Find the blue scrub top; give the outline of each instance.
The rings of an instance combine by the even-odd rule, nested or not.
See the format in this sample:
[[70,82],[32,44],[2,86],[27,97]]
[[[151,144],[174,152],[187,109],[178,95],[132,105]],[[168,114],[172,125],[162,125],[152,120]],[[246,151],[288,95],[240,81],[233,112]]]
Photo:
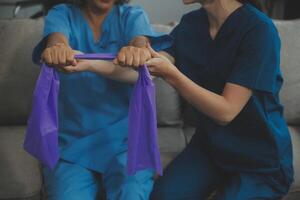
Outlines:
[[[60,83],[60,90],[58,103],[59,123],[59,142],[61,158],[68,161],[77,163],[87,168],[100,172],[104,172],[109,164],[112,158],[119,153],[127,150],[128,118],[128,110],[130,97],[132,86],[128,84],[110,80],[90,72],[81,72],[83,73],[69,74],[59,73]],[[45,19],[44,35],[44,39],[36,48],[33,56],[34,60],[38,60],[46,38],[50,33],[59,32],[65,35],[68,39],[70,45],[73,49],[81,51],[85,53],[118,53],[121,48],[129,43],[134,37],[143,35],[149,37],[153,46],[158,50],[170,47],[171,43],[171,39],[169,36],[160,34],[153,31],[146,14],[141,7],[135,7],[127,5],[115,5],[103,22],[101,37],[100,41],[94,41],[93,33],[80,8],[74,5],[62,4],[51,9]]]
[[283,109],[278,95],[283,82],[280,70],[280,41],[277,30],[269,18],[249,4],[245,4],[231,14],[221,28],[215,39],[210,38],[209,25],[207,13],[204,9],[194,11],[184,16],[179,24],[171,34],[174,38],[174,45],[166,51],[176,58],[176,65],[182,73],[199,85],[217,94],[221,94],[226,83],[232,83],[252,89],[253,94],[248,103],[235,119],[228,126],[222,126],[198,111],[198,126],[195,140],[200,140],[218,164],[225,169],[252,172],[271,172],[283,168],[291,180],[293,175],[291,140],[287,126],[283,116]]

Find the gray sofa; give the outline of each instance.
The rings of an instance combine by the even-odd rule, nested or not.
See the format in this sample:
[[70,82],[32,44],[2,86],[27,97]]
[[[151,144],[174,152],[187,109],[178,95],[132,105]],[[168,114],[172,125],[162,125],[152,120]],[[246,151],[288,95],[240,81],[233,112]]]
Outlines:
[[[27,20],[0,20],[0,135],[0,200],[38,200],[43,198],[43,183],[39,163],[28,155],[22,148],[27,117],[30,110],[31,100],[34,85],[39,71],[38,67],[32,64],[31,59],[31,52],[36,43],[41,37],[42,28],[43,24],[42,20]],[[286,118],[289,124],[293,140],[295,163],[296,180],[286,200],[300,200],[300,85],[300,21],[292,21],[288,22],[276,22],[281,34],[283,44],[282,53],[282,68],[286,81],[282,93],[282,100],[285,107],[285,111]],[[193,134],[194,128],[193,124],[192,109],[180,99],[176,91],[159,79],[156,80],[157,94],[158,124],[160,149],[162,156],[164,167],[183,149],[190,139]],[[169,31],[171,27],[160,26],[156,26],[157,29]]]

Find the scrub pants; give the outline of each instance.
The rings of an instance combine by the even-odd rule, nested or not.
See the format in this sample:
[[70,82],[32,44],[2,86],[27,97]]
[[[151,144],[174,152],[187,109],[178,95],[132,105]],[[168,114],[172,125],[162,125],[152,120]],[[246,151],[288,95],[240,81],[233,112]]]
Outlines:
[[267,174],[233,172],[229,172],[216,165],[211,158],[199,144],[190,143],[186,148],[167,168],[164,173],[164,176],[160,177],[155,184],[151,196],[151,200],[205,200],[217,189],[216,200],[277,200],[282,198],[288,191],[290,185],[281,171],[275,173]]
[[118,155],[115,158],[111,163],[106,172],[102,174],[85,168],[77,164],[68,162],[63,160],[59,161],[55,169],[52,171],[45,167],[43,169],[43,173],[45,182],[45,186],[48,200],[100,200],[105,188],[106,194],[106,200],[148,200],[151,191],[153,187],[153,176],[154,174],[152,170],[145,170],[137,172],[134,176],[127,176],[126,170],[127,152],[123,152]]

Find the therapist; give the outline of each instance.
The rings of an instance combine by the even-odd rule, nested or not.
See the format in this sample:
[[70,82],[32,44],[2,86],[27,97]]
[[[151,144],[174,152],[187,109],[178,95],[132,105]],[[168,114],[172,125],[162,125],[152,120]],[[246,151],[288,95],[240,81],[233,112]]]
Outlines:
[[[153,170],[141,170],[133,176],[128,176],[126,170],[127,155],[128,113],[129,102],[132,85],[118,82],[91,72],[82,72],[73,74],[59,73],[60,83],[60,89],[58,103],[59,125],[59,137],[60,159],[56,167],[53,171],[43,166],[45,185],[48,200],[95,200],[102,196],[105,189],[107,200],[148,200],[153,184]],[[74,50],[86,53],[109,53],[118,54],[118,60],[114,61],[123,65],[138,65],[152,56],[146,46],[149,41],[159,49],[167,47],[164,37],[153,32],[146,14],[142,8],[128,5],[126,0],[83,0],[70,4],[60,4],[51,9],[45,19],[44,38],[35,50],[34,57],[36,61],[41,59],[49,65],[54,67],[61,71],[66,71],[65,67],[71,64],[75,66],[79,63],[74,58]],[[122,72],[131,71],[120,67],[114,66]],[[137,77],[135,70],[129,73]],[[122,79],[123,75],[119,75],[117,79]],[[130,47],[123,47],[130,44]]]
[[[277,31],[272,21],[258,9],[256,1],[220,0],[184,0],[185,5],[197,2],[202,4],[202,8],[185,15],[171,34],[174,38],[174,45],[161,55],[151,49],[153,58],[147,62],[150,71],[154,74],[162,77],[179,92],[181,96],[194,106],[198,111],[198,125],[195,134],[190,143],[185,149],[167,168],[163,177],[159,178],[154,187],[152,200],[204,200],[217,189],[217,200],[275,200],[280,199],[286,194],[293,180],[292,151],[291,138],[285,121],[283,117],[283,109],[279,99],[279,92],[283,82],[280,70],[280,39]],[[164,57],[175,62],[176,67]]]

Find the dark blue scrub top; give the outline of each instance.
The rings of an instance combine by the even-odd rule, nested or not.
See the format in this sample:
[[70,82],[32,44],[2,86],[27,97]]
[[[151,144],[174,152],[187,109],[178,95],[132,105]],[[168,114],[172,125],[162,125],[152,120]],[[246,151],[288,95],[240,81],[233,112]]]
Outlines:
[[[127,150],[128,120],[128,110],[132,87],[132,85],[111,80],[97,74],[89,72],[82,72],[70,74],[59,73],[60,83],[60,90],[58,102],[59,126],[59,137],[60,157],[69,162],[73,162],[90,169],[100,172],[104,172],[115,155]],[[102,24],[102,31],[100,41],[94,41],[93,33],[79,7],[69,4],[60,4],[51,9],[45,18],[44,39],[51,33],[58,32],[66,36],[72,48],[87,53],[110,53],[117,54],[122,47],[128,44],[131,40],[137,36],[145,36],[149,37],[153,46],[158,50],[170,47],[171,43],[170,37],[153,31],[146,13],[141,7],[126,4],[114,6]],[[36,48],[33,56],[35,60],[39,60],[45,39]]]
[[202,113],[198,112],[198,126],[195,138],[201,139],[217,163],[225,169],[258,172],[271,172],[283,168],[292,180],[292,156],[291,141],[288,129],[283,116],[283,108],[280,102],[278,94],[283,82],[280,70],[280,39],[273,23],[268,17],[249,4],[244,5],[231,14],[222,27],[214,40],[210,37],[207,13],[203,8],[184,15],[179,25],[171,33],[175,41],[172,47],[166,50],[176,59],[176,65],[179,69],[183,73],[196,83],[205,88],[216,93],[221,94],[226,83],[232,83],[252,89],[253,95],[239,115],[227,126],[220,126]]

